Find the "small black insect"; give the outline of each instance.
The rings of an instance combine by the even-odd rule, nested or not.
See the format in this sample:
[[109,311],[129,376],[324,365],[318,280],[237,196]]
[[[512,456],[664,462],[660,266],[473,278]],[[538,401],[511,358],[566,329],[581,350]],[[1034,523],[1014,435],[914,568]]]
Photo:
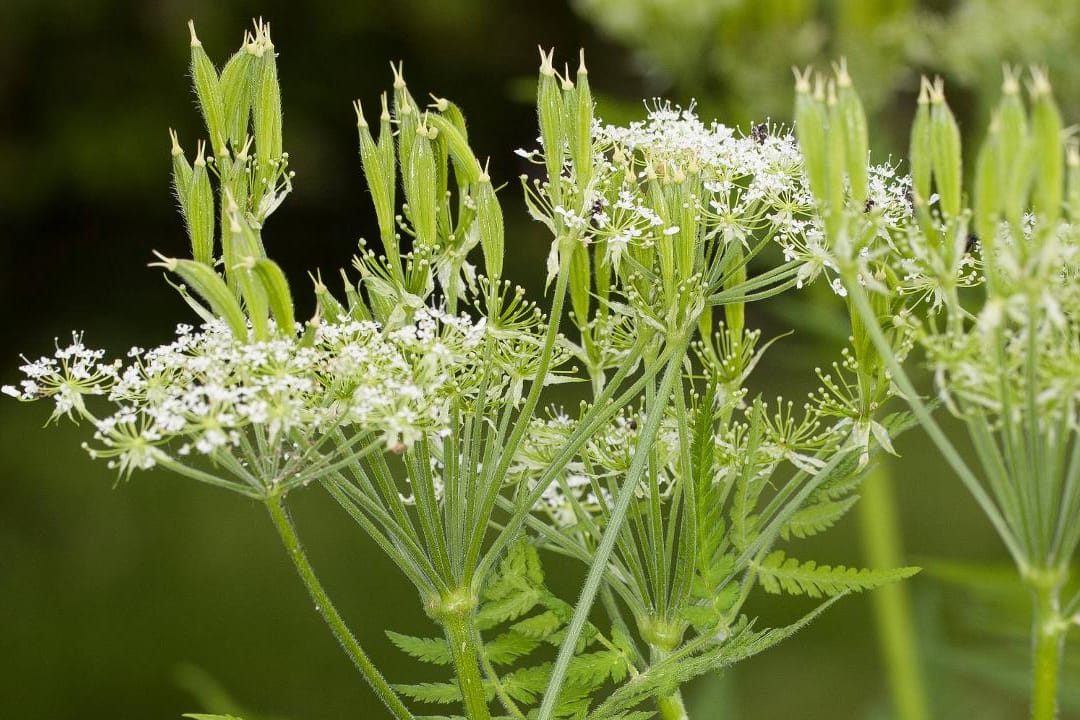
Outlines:
[[876,205],[875,201],[871,198],[867,198],[864,205],[864,213],[869,213],[873,210]]
[[981,241],[979,237],[976,233],[972,232],[966,236],[965,253],[969,254],[973,252]]
[[596,198],[591,207],[591,214],[594,216],[601,214],[604,206],[601,198]]
[[764,123],[753,125],[751,129],[751,139],[759,145],[764,145],[765,141],[768,136],[768,126]]
[[630,419],[627,424],[627,427],[632,431],[636,431],[637,429],[637,423],[635,419]]

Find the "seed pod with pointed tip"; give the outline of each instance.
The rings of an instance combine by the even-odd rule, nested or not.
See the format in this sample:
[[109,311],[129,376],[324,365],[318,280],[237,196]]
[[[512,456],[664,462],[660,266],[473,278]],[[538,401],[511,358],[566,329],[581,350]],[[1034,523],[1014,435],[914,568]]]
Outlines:
[[830,79],[827,84],[826,103],[828,118],[827,141],[828,154],[827,163],[828,215],[834,225],[839,219],[839,214],[844,205],[844,179],[847,162],[846,154],[847,140],[843,124],[842,111],[837,100],[835,83]]
[[820,205],[827,203],[828,171],[826,128],[827,117],[822,98],[817,98],[811,94],[811,85],[812,71],[808,68],[802,72],[796,69],[795,130],[803,154],[805,169],[811,190]]
[[255,58],[249,50],[253,38],[246,32],[243,46],[227,62],[220,75],[220,84],[225,116],[225,133],[227,141],[235,148],[241,146],[245,141],[248,132],[252,109],[252,89],[254,82],[253,73]]
[[1080,221],[1080,143],[1074,139],[1069,141],[1066,154],[1067,176],[1067,208],[1069,221],[1073,223]]
[[253,233],[243,217],[230,193],[227,197],[228,230],[227,234],[230,238],[230,252],[225,261],[226,273],[238,290],[252,324],[253,336],[256,341],[265,341],[269,339],[269,328],[268,324],[269,306],[265,291],[251,270],[259,254],[257,246],[252,237]]
[[561,204],[561,187],[559,182],[566,150],[564,123],[565,116],[562,93],[553,66],[553,50],[546,54],[541,48],[541,62],[537,104],[538,116],[545,159],[550,185],[548,190],[555,205]]
[[436,174],[433,144],[428,126],[418,124],[411,150],[411,157],[407,168],[403,166],[403,182],[409,215],[416,237],[416,241],[419,246],[430,247],[436,244],[437,239],[436,196]]
[[927,77],[921,77],[920,90],[917,103],[917,107],[911,130],[909,156],[913,189],[916,203],[929,201],[932,190],[932,165],[930,107],[930,92],[932,87]]
[[397,65],[391,64],[391,68],[394,75],[393,86],[393,98],[394,118],[397,122],[398,157],[403,177],[408,173],[408,168],[412,155],[412,146],[415,141],[417,128],[419,124],[419,113],[418,106],[408,90],[403,73],[403,62]]
[[170,127],[169,132],[171,143],[171,149],[173,176],[174,189],[181,204],[186,220],[188,196],[191,188],[192,168],[186,157],[182,148],[179,143],[177,133]]
[[213,266],[213,259],[215,224],[215,211],[213,194],[207,170],[204,144],[199,142],[190,185],[190,198],[188,204],[188,227],[194,261]]
[[1020,96],[1019,70],[1008,65],[1004,65],[1003,72],[1002,94],[995,112],[999,128],[998,150],[1000,157],[998,164],[1000,179],[1007,184],[1011,184],[1015,172],[1023,163],[1022,158],[1028,134],[1027,112]]
[[864,108],[847,72],[846,60],[842,59],[837,67],[837,98],[838,112],[845,141],[845,150],[846,166],[851,189],[852,199],[857,206],[864,206],[868,195],[868,166],[869,146],[867,124]]
[[215,156],[225,152],[225,118],[224,103],[217,71],[205,51],[195,31],[194,22],[189,19],[188,26],[191,37],[191,73],[196,93],[213,146]]
[[486,273],[491,281],[491,287],[496,288],[502,274],[504,257],[504,224],[502,210],[493,188],[486,167],[479,177],[476,192],[477,219],[482,251],[484,257]]
[[961,212],[962,202],[962,166],[961,143],[959,129],[954,116],[945,99],[943,81],[939,78],[936,82],[931,98],[931,151],[934,177],[940,198],[942,213],[948,218],[957,218]]
[[201,297],[208,303],[214,315],[224,320],[237,339],[248,338],[247,320],[238,301],[217,272],[207,265],[191,260],[171,258],[155,253],[161,261],[150,265],[163,267],[168,271],[176,274]]
[[282,154],[282,114],[280,90],[276,65],[274,46],[271,40],[269,24],[261,24],[258,29],[255,44],[253,119],[255,142],[255,151],[258,162],[255,197],[259,198],[272,190],[271,184],[275,183]]
[[581,50],[579,67],[577,71],[573,104],[566,107],[567,115],[570,120],[569,145],[570,154],[578,186],[585,190],[591,181],[593,168],[593,155],[592,132],[594,109],[584,58],[584,50]]
[[392,170],[388,171],[383,165],[383,155],[371,134],[359,100],[353,103],[356,111],[360,153],[362,168],[374,206],[381,239],[387,252],[397,256],[396,247],[391,247],[389,242],[394,236],[395,227],[393,197],[394,178]]
[[1030,90],[1032,101],[1032,135],[1034,156],[1035,176],[1032,198],[1032,207],[1036,216],[1053,226],[1060,218],[1063,200],[1064,162],[1062,139],[1062,120],[1056,104],[1053,98],[1050,84],[1044,72],[1033,68]]
[[591,268],[588,248],[584,242],[578,241],[573,248],[569,270],[568,287],[571,300],[571,305],[577,318],[578,327],[585,327],[589,320],[591,293]]

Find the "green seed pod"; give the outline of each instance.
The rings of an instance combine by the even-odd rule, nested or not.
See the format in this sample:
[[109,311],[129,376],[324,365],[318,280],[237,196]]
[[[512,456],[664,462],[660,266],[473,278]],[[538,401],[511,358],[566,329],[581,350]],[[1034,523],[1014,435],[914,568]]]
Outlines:
[[[1000,164],[1002,155],[999,146],[1001,141],[999,117],[995,115],[977,158],[975,175],[974,222],[976,232],[979,236],[985,249],[989,250],[994,241],[998,222],[1000,217],[1001,197],[1001,177]],[[984,251],[984,256],[991,254]]]
[[269,340],[269,328],[268,323],[269,305],[266,293],[261,284],[253,275],[252,269],[260,254],[251,229],[243,217],[230,194],[227,198],[229,223],[228,234],[231,240],[230,247],[230,256],[226,258],[226,274],[234,280],[251,321],[254,339],[259,342]]
[[931,97],[931,151],[934,176],[938,192],[941,198],[941,208],[945,218],[957,218],[961,212],[962,202],[962,167],[961,144],[959,129],[954,116],[945,100],[943,81],[939,78],[936,82]]
[[561,186],[559,182],[566,150],[563,99],[552,63],[554,50],[547,54],[541,49],[541,62],[537,104],[539,123],[549,182],[549,191],[555,205],[561,204]]
[[827,167],[828,217],[833,218],[833,224],[839,218],[839,214],[844,205],[844,178],[847,165],[846,153],[847,141],[841,109],[837,100],[836,89],[833,80],[827,82],[826,103],[828,115],[827,146],[828,152]]
[[458,127],[456,123],[451,121],[448,117],[432,114],[425,119],[428,126],[437,130],[439,138],[445,141],[457,175],[459,187],[466,187],[470,184],[478,182],[481,172],[479,164],[468,144],[467,138]]
[[171,141],[171,149],[173,176],[174,189],[181,204],[186,218],[188,197],[190,190],[192,175],[192,168],[185,155],[179,143],[177,134],[174,130],[168,129]]
[[215,156],[225,152],[225,142],[226,124],[223,98],[218,74],[196,34],[193,20],[189,20],[188,25],[191,37],[191,72],[196,93],[213,146]]
[[995,112],[999,127],[999,136],[998,151],[1001,157],[998,164],[1002,181],[1010,178],[1015,170],[1021,163],[1021,157],[1028,134],[1027,112],[1020,97],[1019,70],[1008,65],[1004,65],[1003,72],[1002,94]]
[[278,333],[284,336],[293,336],[295,332],[294,306],[287,280],[282,270],[278,264],[267,258],[257,258],[251,264],[251,270],[260,283],[264,291],[277,327]]
[[323,318],[330,323],[334,324],[338,322],[347,315],[347,311],[340,303],[330,292],[321,279],[321,275],[317,275],[312,278],[317,307],[316,313],[318,317]]
[[210,266],[191,260],[171,258],[155,253],[161,261],[150,265],[163,267],[168,271],[176,274],[209,304],[214,315],[224,320],[234,335],[239,339],[246,339],[248,335],[247,321],[242,309],[234,294],[230,291],[221,277]]
[[[353,102],[356,115],[359,140],[359,148],[363,172],[371,195],[382,240],[387,251],[392,250],[388,245],[388,238],[393,238],[395,229],[393,197],[394,178],[391,172],[390,183],[386,180],[387,170],[383,166],[383,155],[371,134],[359,100]],[[397,255],[395,246],[393,255]]]
[[909,157],[911,171],[913,192],[916,204],[924,203],[930,198],[932,191],[931,181],[932,177],[931,126],[930,95],[932,86],[929,80],[923,76],[920,82],[920,90],[917,103],[917,107],[911,131]]
[[589,252],[584,242],[578,241],[572,251],[569,273],[568,284],[572,307],[576,316],[578,327],[585,327],[589,321],[591,293],[591,272]]
[[812,191],[818,203],[824,206],[827,201],[828,175],[827,144],[826,133],[827,117],[823,102],[824,97],[811,96],[811,69],[807,68],[804,72],[794,69],[796,80],[795,116],[796,133],[804,158],[805,171]]
[[864,108],[847,72],[846,60],[842,58],[836,70],[837,74],[836,82],[838,94],[837,102],[843,135],[845,139],[845,155],[853,202],[860,207],[865,204],[868,194],[868,167],[869,145],[867,123]]
[[339,272],[342,279],[348,307],[348,313],[354,320],[363,321],[368,321],[372,319],[367,308],[359,294],[356,286],[348,277],[344,269],[340,269]]
[[579,66],[576,77],[576,85],[575,106],[566,108],[574,118],[572,135],[570,137],[570,152],[578,185],[583,189],[588,188],[592,178],[593,166],[593,154],[592,131],[594,116],[594,105],[588,79],[588,74],[584,59],[584,50],[581,49]]
[[419,114],[418,107],[408,90],[403,74],[403,62],[395,67],[391,62],[391,68],[394,75],[393,85],[394,107],[394,118],[397,122],[398,152],[402,176],[408,175],[412,154],[412,147],[415,140],[419,121]]
[[255,55],[253,120],[255,140],[255,152],[258,163],[254,196],[258,199],[273,189],[272,185],[276,180],[282,155],[282,110],[274,47],[271,40],[269,24],[259,25],[253,46]]
[[314,346],[318,330],[321,324],[321,319],[317,310],[316,313],[309,321],[305,322],[302,334],[298,344],[302,348],[309,348]]
[[476,213],[482,251],[484,257],[486,273],[491,281],[491,287],[496,288],[501,277],[504,257],[504,224],[502,210],[491,183],[486,167],[479,176],[476,194]]
[[188,207],[188,227],[192,250],[192,255],[195,261],[203,263],[209,266],[213,266],[213,259],[215,224],[215,211],[213,193],[210,182],[204,153],[205,149],[204,143],[200,142],[197,149],[197,153],[192,174]]
[[1069,141],[1066,154],[1067,174],[1067,187],[1068,191],[1067,202],[1068,217],[1070,222],[1077,223],[1080,219],[1080,143],[1074,139]]
[[1035,172],[1035,177],[1032,200],[1034,214],[1052,226],[1060,219],[1063,199],[1064,161],[1062,139],[1063,128],[1060,114],[1052,95],[1051,87],[1045,72],[1033,67],[1030,91],[1032,102],[1032,132]]
[[243,144],[247,135],[252,111],[252,88],[254,83],[253,72],[255,59],[249,48],[253,41],[249,33],[245,33],[244,43],[240,50],[235,53],[226,64],[221,73],[220,82],[225,118],[225,132],[227,140],[235,148]]
[[417,126],[416,135],[412,144],[410,163],[404,170],[403,181],[409,216],[416,236],[416,243],[420,246],[431,247],[437,243],[436,192],[436,174],[432,132],[425,123]]

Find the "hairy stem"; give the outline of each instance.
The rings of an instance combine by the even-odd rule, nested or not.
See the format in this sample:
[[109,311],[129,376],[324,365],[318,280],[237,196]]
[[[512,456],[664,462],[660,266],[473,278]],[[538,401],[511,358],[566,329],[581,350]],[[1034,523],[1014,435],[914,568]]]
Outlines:
[[491,716],[479,664],[480,662],[476,642],[476,636],[470,622],[470,610],[460,612],[454,611],[446,614],[441,619],[450,647],[458,683],[461,692],[466,715],[469,720],[489,720]]
[[317,610],[331,630],[338,642],[382,702],[398,720],[416,720],[387,682],[358,642],[334,606],[319,580],[304,550],[281,497],[273,494],[265,500],[271,518],[286,549]]
[[1066,625],[1060,616],[1060,591],[1061,579],[1057,573],[1047,573],[1047,577],[1038,577],[1028,582],[1032,586],[1033,614],[1032,639],[1033,649],[1033,686],[1031,706],[1033,720],[1056,720],[1058,713],[1057,697]]
[[[870,597],[873,608],[880,649],[886,669],[895,717],[899,720],[927,720],[930,716],[924,680],[920,671],[919,656],[907,585],[903,583],[890,583],[876,590]],[[864,481],[860,509],[860,533],[868,566],[874,569],[894,568],[903,564],[903,552],[893,490],[892,475],[887,464],[882,464]]]

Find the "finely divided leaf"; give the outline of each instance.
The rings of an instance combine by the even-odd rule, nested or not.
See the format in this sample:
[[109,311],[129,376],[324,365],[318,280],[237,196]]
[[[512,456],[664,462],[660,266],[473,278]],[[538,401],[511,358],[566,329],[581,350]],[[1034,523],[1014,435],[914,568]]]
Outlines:
[[386,635],[397,648],[409,655],[427,663],[438,665],[451,665],[452,657],[447,641],[443,638],[418,638],[386,630]]
[[793,558],[786,558],[784,551],[775,551],[769,555],[759,567],[758,573],[762,586],[767,592],[775,594],[807,595],[812,598],[829,597],[870,589],[911,576],[918,572],[919,568],[907,567],[885,570],[873,570],[824,565],[819,566],[813,561],[801,562]]

